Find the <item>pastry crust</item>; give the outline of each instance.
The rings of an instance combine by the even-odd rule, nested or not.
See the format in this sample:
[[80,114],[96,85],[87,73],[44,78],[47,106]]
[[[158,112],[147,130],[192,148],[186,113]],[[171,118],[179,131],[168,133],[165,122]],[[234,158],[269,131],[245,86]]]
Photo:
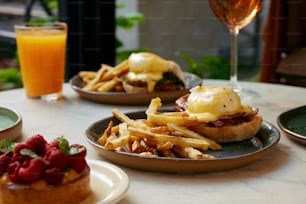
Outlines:
[[90,170],[88,166],[81,174],[80,177],[73,181],[65,183],[61,185],[53,186],[48,186],[43,189],[33,189],[28,185],[12,184],[0,185],[0,203],[3,204],[65,204],[70,204],[74,203],[75,204],[79,203],[87,198],[91,194],[90,181]]
[[191,127],[192,130],[201,134],[216,141],[221,143],[239,141],[245,140],[253,137],[257,133],[261,126],[262,122],[262,117],[259,115],[254,115],[250,121],[248,122],[244,122],[240,124],[236,125],[230,125],[219,127],[209,127],[205,125],[207,124],[202,124],[195,126]]

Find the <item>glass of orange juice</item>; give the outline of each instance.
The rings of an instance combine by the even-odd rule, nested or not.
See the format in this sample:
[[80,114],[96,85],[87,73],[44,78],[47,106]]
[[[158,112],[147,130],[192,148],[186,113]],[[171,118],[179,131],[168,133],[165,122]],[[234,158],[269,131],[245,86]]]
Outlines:
[[62,87],[64,82],[66,55],[67,25],[64,23],[59,22],[46,25],[15,25],[15,29],[18,53],[21,69],[22,80],[27,96],[31,98],[40,98],[48,101],[62,98]]

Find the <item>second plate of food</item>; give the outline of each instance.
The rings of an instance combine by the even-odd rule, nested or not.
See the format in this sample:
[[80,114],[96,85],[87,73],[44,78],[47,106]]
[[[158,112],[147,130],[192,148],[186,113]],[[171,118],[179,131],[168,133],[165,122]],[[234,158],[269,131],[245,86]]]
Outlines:
[[152,98],[159,97],[162,99],[163,103],[171,103],[181,96],[189,92],[189,89],[198,85],[202,84],[202,80],[197,76],[193,74],[184,72],[185,79],[185,83],[186,82],[184,90],[171,91],[167,91],[163,92],[161,91],[149,93],[137,93],[115,92],[105,92],[105,93],[94,91],[87,91],[82,89],[82,78],[77,75],[72,78],[70,82],[72,89],[76,91],[82,98],[97,102],[108,104],[125,105],[145,105],[149,104]]
[[[190,159],[186,158],[154,157],[147,157],[132,153],[105,150],[103,146],[98,143],[98,140],[108,126],[111,120],[115,126],[119,121],[113,117],[109,117],[93,123],[86,131],[86,136],[89,143],[100,155],[113,162],[120,165],[141,170],[171,173],[195,173],[206,172],[221,171],[240,167],[252,163],[268,153],[276,146],[280,138],[280,134],[277,128],[268,122],[264,121],[263,122],[260,129],[256,135],[251,139],[240,142],[225,143],[220,145],[224,148],[220,151],[205,151],[205,153],[213,155],[216,159]],[[139,119],[146,118],[145,111],[139,111],[125,114],[132,119]]]
[[300,107],[294,108],[280,114],[277,120],[279,126],[284,133],[291,139],[295,141],[303,144],[306,145],[306,106],[302,106]]

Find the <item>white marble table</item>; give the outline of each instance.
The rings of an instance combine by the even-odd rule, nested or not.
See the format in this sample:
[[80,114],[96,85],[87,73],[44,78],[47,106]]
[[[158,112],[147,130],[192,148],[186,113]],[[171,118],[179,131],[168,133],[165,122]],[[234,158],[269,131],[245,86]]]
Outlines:
[[[189,175],[169,174],[150,172],[145,172],[120,166],[130,178],[130,187],[126,195],[119,203],[124,204],[143,204],[170,203],[183,204],[208,203],[212,204],[217,203],[267,203],[272,204],[305,203],[306,197],[306,147],[289,140],[283,133],[280,142],[270,153],[259,160],[247,166],[229,171]],[[105,117],[111,116],[111,110],[114,106],[96,103],[80,99],[67,83],[64,88],[65,100],[52,103],[29,99],[25,96],[23,88],[4,92],[0,92],[0,106],[10,107],[21,113],[23,120],[23,130],[19,141],[39,132],[50,140],[62,134],[72,142],[85,144],[88,149],[88,158],[92,159],[105,160],[100,155],[88,145],[84,137],[86,128],[94,122]],[[278,115],[286,110],[306,104],[306,89],[302,88],[278,85],[257,83],[242,82],[241,85],[245,88],[259,92],[260,97],[248,101],[249,105],[259,107],[261,114],[265,120],[275,125]],[[123,112],[145,109],[146,106],[115,106]],[[204,84],[224,84],[224,81],[208,81]]]

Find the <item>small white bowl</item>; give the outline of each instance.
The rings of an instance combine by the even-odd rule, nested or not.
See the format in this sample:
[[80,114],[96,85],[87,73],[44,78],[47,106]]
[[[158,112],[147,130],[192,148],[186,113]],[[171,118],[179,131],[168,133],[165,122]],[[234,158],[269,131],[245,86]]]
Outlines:
[[22,119],[19,113],[11,109],[4,107],[0,107],[0,141],[4,139],[8,139],[12,141],[16,139],[20,136],[22,128]]

